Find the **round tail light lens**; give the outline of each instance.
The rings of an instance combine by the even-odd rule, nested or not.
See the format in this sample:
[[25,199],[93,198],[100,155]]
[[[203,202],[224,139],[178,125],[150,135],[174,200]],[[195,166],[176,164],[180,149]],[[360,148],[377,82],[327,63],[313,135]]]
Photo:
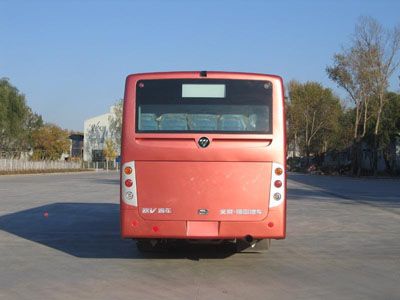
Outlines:
[[276,168],[275,170],[275,174],[278,175],[278,176],[283,174],[283,169],[281,168]]
[[277,179],[274,183],[274,185],[275,187],[280,188],[282,185],[282,181],[278,180]]
[[273,196],[274,200],[279,201],[281,198],[281,194],[279,193],[275,193]]
[[132,172],[132,168],[128,166],[129,167],[125,167],[124,169],[124,173],[128,175],[130,175]]
[[126,181],[125,179],[125,186],[130,187],[133,185],[133,181],[131,179],[127,179]]

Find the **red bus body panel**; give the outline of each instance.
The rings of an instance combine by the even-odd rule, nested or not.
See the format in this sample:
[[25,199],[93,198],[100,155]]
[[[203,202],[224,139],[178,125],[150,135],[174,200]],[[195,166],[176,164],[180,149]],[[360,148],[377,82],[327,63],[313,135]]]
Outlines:
[[[137,188],[139,192],[139,213],[143,219],[153,220],[234,221],[260,221],[267,217],[269,201],[269,187],[264,177],[271,172],[270,164],[261,162],[195,162],[140,162],[136,164]],[[258,215],[236,215],[230,214],[220,215],[220,209],[262,209],[262,213]],[[160,202],[162,203],[161,207],[171,208],[173,214],[141,214],[140,207],[160,207]],[[208,215],[198,215],[198,209],[208,209]],[[235,199],[242,199],[236,202]]]
[[[282,79],[278,76],[259,74],[223,72],[207,72],[207,77],[200,77],[200,72],[176,72],[135,74],[127,76],[124,100],[121,160],[121,165],[134,161],[136,178],[137,206],[127,204],[123,199],[123,180],[121,180],[121,232],[123,238],[167,238],[190,239],[225,239],[242,238],[249,235],[255,238],[284,238],[286,230],[286,180],[284,180],[282,204],[270,208],[272,163],[276,163],[286,167],[286,135],[284,107],[284,95]],[[273,134],[173,133],[135,133],[136,108],[135,99],[137,81],[147,79],[224,79],[269,80],[273,85],[272,121]],[[198,139],[204,136],[208,137],[211,144],[206,148],[198,147]],[[156,208],[168,212],[163,214],[152,213]],[[230,210],[244,212],[243,214],[229,214]],[[203,215],[200,210],[208,212]]]

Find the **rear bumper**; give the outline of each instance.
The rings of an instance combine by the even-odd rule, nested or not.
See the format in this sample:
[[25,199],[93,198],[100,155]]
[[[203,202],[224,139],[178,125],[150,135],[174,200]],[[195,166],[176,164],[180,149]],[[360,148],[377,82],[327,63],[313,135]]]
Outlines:
[[185,239],[226,239],[243,238],[249,235],[256,239],[268,238],[281,239],[285,238],[286,232],[285,220],[284,215],[281,210],[270,210],[267,217],[262,221],[253,222],[245,221],[240,221],[236,222],[230,221],[169,221],[145,220],[140,217],[136,209],[121,209],[121,234],[122,238],[162,238]]

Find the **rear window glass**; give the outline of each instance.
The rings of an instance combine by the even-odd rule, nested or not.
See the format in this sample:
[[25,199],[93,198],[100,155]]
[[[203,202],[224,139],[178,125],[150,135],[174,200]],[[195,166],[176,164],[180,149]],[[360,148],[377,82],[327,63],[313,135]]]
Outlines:
[[160,79],[156,80],[142,80],[137,82],[136,105],[136,132],[150,132],[181,133],[195,132],[246,133],[272,133],[272,121],[271,117],[272,107],[272,84],[268,81],[242,80],[208,79]]

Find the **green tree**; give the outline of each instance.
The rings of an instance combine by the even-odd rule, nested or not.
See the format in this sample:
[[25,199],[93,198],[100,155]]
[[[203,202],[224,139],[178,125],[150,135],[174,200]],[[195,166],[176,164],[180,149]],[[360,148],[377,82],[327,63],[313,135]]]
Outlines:
[[334,137],[340,129],[338,126],[342,111],[342,107],[339,98],[334,95],[331,89],[325,88],[320,84],[315,82],[308,82],[303,84],[296,81],[291,81],[288,86],[289,94],[289,101],[287,102],[288,130],[289,144],[297,144],[300,148],[302,153],[309,157],[311,153],[319,153],[324,152],[333,147]]
[[63,153],[69,152],[70,144],[69,138],[69,134],[67,130],[62,129],[56,125],[52,124],[45,124],[45,125],[33,131],[32,135],[33,153],[33,159],[40,160],[46,159],[51,160],[58,160]]
[[26,134],[24,126],[25,125],[25,121],[29,111],[25,101],[25,96],[18,91],[18,89],[9,83],[8,79],[2,78],[4,79],[0,79],[0,149],[7,151],[20,149],[23,143],[24,138]]
[[342,111],[338,119],[338,123],[335,124],[335,129],[334,134],[330,135],[329,150],[342,150],[347,148],[351,146],[353,138],[353,125],[355,116],[354,109],[348,108],[343,108],[342,106]]
[[[378,137],[378,143],[382,149],[382,153],[386,164],[386,167],[389,173],[394,174],[396,170],[397,164],[396,150],[395,146],[397,141],[400,141],[400,94],[389,92],[385,96],[387,99],[387,103],[383,109],[382,113],[380,133]],[[370,137],[373,143],[374,137]],[[373,128],[370,129],[371,133]]]
[[26,151],[32,148],[32,132],[37,129],[43,126],[43,121],[41,116],[35,113],[26,105],[25,96],[19,92],[17,88],[10,84],[7,79],[0,79],[0,150],[5,151],[11,151],[15,152]]

